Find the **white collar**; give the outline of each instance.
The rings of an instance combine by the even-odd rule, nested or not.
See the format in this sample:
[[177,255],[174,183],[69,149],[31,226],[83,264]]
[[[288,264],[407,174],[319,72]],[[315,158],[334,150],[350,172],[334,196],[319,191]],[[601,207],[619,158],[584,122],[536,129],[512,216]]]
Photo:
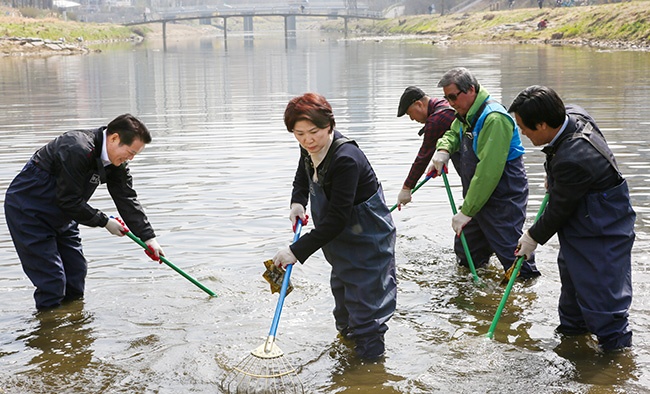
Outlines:
[[104,166],[105,167],[112,164],[109,159],[107,149],[107,139],[106,130],[108,129],[104,129],[103,132],[103,138],[101,155],[101,159]]
[[557,140],[559,137],[565,130],[567,126],[569,118],[568,115],[565,115],[565,120],[562,126],[555,136],[548,145],[552,146]]

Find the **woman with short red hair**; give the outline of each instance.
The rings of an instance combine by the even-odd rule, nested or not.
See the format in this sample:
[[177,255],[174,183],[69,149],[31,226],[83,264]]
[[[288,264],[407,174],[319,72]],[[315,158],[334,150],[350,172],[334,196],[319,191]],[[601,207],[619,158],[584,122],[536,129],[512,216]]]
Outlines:
[[386,323],[393,315],[396,304],[395,258],[394,253],[396,234],[392,218],[385,202],[382,188],[368,160],[356,143],[335,130],[335,121],[331,106],[323,96],[312,92],[292,99],[288,104],[284,116],[286,128],[299,141],[301,154],[293,184],[290,218],[295,227],[297,220],[306,221],[305,207],[311,201],[310,208],[315,228],[287,248],[278,252],[274,258],[275,265],[285,267],[298,261],[302,263],[320,248],[332,267],[330,282],[335,301],[334,315],[337,329],[345,339],[354,339],[356,355],[365,360],[381,359],[385,351],[384,334],[388,328]]

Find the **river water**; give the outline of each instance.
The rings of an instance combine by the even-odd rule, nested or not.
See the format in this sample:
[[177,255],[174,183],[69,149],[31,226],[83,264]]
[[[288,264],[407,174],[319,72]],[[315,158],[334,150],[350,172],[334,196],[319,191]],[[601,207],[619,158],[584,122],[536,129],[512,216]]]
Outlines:
[[[34,58],[0,58],[0,197],[34,150],[67,129],[100,127],[119,114],[129,112],[141,118],[154,134],[154,141],[131,164],[137,191],[170,261],[219,295],[212,298],[167,266],[153,263],[131,239],[111,236],[103,229],[81,228],[89,267],[86,298],[47,313],[34,313],[33,288],[20,267],[2,215],[0,233],[0,393],[217,393],[222,376],[267,338],[277,299],[261,276],[264,261],[293,239],[288,214],[290,187],[299,156],[296,140],[284,129],[282,117],[288,99],[308,91],[320,92],[332,103],[339,130],[359,143],[382,181],[388,203],[392,206],[420,144],[418,124],[396,116],[398,100],[406,85],[418,85],[431,95],[442,94],[436,83],[447,68],[468,66],[495,98],[508,105],[520,90],[533,83],[554,87],[566,101],[584,106],[600,124],[629,183],[637,218],[633,263],[634,301],[630,312],[635,346],[626,352],[601,354],[590,337],[562,341],[554,334],[560,285],[555,260],[558,249],[557,237],[538,249],[538,266],[544,275],[531,283],[516,283],[492,340],[485,336],[504,291],[497,263],[478,271],[483,286],[474,285],[470,272],[455,265],[452,249],[451,211],[442,180],[434,178],[414,194],[413,202],[393,215],[397,228],[398,308],[386,334],[387,356],[383,364],[358,363],[351,349],[337,339],[333,321],[328,266],[320,252],[292,271],[293,293],[286,298],[276,342],[296,368],[307,393],[488,393],[511,392],[546,393],[642,393],[650,391],[650,143],[647,138],[650,77],[650,53],[609,51],[570,47],[511,45],[436,46],[425,40],[348,40],[301,31],[289,42],[279,32],[256,32],[254,40],[229,34],[227,46],[220,36],[198,39],[148,43],[142,46],[116,45],[85,56]],[[531,190],[529,226],[543,197],[543,155],[524,138]],[[90,202],[111,215],[116,211],[103,186]],[[449,176],[457,205],[461,203],[459,178],[452,172]]]

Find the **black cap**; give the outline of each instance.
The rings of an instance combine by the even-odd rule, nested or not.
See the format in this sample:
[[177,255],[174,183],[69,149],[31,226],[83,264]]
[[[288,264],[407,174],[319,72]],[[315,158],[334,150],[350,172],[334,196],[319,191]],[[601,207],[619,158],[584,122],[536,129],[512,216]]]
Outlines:
[[398,110],[397,117],[401,117],[405,114],[407,110],[412,104],[426,95],[422,90],[415,86],[408,86],[405,90],[400,99]]

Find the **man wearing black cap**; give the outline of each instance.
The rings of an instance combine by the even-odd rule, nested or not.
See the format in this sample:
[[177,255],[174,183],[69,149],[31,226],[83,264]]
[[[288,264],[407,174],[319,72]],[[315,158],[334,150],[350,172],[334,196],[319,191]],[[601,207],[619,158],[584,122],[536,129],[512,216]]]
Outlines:
[[408,113],[410,119],[424,124],[418,135],[424,135],[422,144],[418,153],[412,165],[409,173],[398,196],[398,207],[405,205],[411,201],[411,190],[415,187],[417,182],[424,172],[434,153],[437,141],[449,128],[454,119],[454,110],[445,99],[429,98],[422,90],[415,86],[409,86],[405,90],[400,99],[397,116],[400,117]]

